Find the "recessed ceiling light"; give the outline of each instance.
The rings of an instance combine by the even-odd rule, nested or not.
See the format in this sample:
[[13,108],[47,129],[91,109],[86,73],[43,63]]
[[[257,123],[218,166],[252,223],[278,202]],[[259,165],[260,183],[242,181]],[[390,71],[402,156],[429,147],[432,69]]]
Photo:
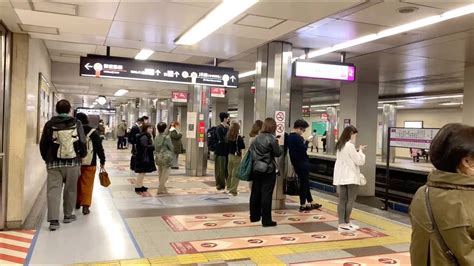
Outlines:
[[135,57],[136,60],[146,60],[155,52],[152,50],[146,49],[142,49]]
[[26,32],[33,33],[49,34],[54,35],[59,35],[59,28],[53,27],[49,27],[33,25],[19,24],[18,24],[21,30]]
[[202,19],[175,41],[178,45],[194,45],[227,23],[258,2],[258,0],[224,0],[222,2]]
[[399,13],[403,14],[407,14],[412,13],[418,10],[418,8],[417,7],[413,7],[409,6],[411,7],[403,7],[399,9],[398,10]]
[[126,94],[127,92],[128,94],[128,90],[124,89],[120,89],[116,92],[115,92],[114,96],[122,96]]

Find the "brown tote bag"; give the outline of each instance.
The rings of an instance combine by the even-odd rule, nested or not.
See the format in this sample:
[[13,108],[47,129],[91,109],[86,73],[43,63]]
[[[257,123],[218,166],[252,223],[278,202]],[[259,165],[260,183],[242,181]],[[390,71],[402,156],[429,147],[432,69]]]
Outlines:
[[101,167],[99,174],[100,184],[104,187],[108,187],[111,183],[108,174],[105,169],[106,168]]

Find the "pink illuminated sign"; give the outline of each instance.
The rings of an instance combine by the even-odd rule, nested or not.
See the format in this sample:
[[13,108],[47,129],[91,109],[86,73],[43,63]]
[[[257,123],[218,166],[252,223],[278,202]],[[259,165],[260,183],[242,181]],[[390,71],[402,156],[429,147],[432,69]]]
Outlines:
[[305,62],[301,62],[297,61],[295,69],[295,76],[299,77],[303,77],[321,79],[339,80],[346,81],[354,81],[355,79],[356,70],[355,66],[349,65],[326,64],[320,63]]

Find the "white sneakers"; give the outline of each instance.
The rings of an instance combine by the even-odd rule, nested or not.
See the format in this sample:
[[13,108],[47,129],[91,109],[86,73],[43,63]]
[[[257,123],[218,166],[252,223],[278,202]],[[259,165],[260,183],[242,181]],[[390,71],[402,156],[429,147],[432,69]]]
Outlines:
[[350,223],[348,224],[340,224],[338,227],[338,232],[340,233],[349,232],[353,232],[357,231],[360,227],[356,225]]

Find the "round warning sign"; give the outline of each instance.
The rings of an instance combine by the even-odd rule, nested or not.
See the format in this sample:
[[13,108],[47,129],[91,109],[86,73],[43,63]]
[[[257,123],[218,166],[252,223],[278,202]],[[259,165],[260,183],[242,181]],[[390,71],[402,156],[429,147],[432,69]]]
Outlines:
[[279,123],[278,122],[277,127],[276,133],[279,134],[283,134],[285,130],[285,125],[283,123]]
[[275,118],[276,122],[284,122],[285,120],[285,112],[283,111],[277,111],[275,115]]

